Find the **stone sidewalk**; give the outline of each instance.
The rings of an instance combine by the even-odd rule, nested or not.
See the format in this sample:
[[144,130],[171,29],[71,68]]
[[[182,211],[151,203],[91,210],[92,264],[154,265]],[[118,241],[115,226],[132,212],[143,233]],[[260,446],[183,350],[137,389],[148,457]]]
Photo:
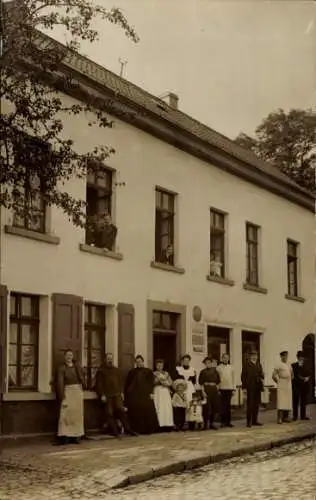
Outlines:
[[[266,425],[259,427],[245,428],[245,421],[237,421],[234,428],[215,431],[202,431],[165,434],[132,438],[128,437],[118,440],[113,438],[93,439],[68,447],[54,447],[46,443],[9,449],[2,451],[2,464],[3,478],[0,470],[0,499],[14,498],[8,493],[11,488],[4,470],[18,470],[26,483],[20,488],[33,488],[31,499],[42,498],[45,490],[45,498],[63,498],[63,492],[68,495],[71,490],[71,498],[96,498],[98,492],[105,492],[111,489],[141,482],[156,477],[199,467],[225,459],[268,449],[288,443],[316,436],[316,405],[309,407],[310,421],[301,421],[280,425],[275,424],[276,412],[263,412],[260,420]],[[16,485],[12,485],[12,492],[17,497]]]

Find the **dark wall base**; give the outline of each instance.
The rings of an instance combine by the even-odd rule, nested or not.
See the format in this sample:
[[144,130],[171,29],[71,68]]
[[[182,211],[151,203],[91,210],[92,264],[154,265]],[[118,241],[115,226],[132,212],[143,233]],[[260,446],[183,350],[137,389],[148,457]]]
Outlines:
[[[43,434],[56,433],[58,424],[58,407],[55,400],[47,401],[34,401],[4,402],[1,411],[1,431],[0,435],[4,436],[30,434]],[[101,429],[102,425],[102,418],[100,404],[97,400],[85,400],[84,408],[85,416],[85,428],[87,431],[92,430]],[[264,407],[268,410],[276,409],[276,390],[272,389],[270,393],[270,403]],[[233,410],[233,418],[244,418],[239,416],[245,412],[240,407]]]
[[[5,436],[27,434],[39,434],[56,433],[58,424],[58,407],[55,401],[50,400],[48,401],[31,401],[9,402],[4,402],[1,409],[1,435]],[[86,400],[84,405],[85,419],[85,428],[88,430],[100,428],[101,418],[99,404],[98,400]]]

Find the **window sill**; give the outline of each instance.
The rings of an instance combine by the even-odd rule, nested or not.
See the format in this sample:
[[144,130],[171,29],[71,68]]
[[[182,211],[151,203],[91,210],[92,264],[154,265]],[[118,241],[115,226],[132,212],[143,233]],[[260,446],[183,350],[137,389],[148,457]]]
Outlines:
[[90,245],[84,244],[79,244],[79,248],[81,251],[96,255],[103,257],[107,257],[115,260],[119,260],[119,261],[123,260],[123,254],[108,250],[95,247]]
[[223,277],[208,275],[207,274],[206,278],[208,281],[217,283],[228,286],[234,286],[235,284],[236,283],[232,280]]
[[[47,401],[56,399],[55,393],[46,393],[26,391],[25,392],[21,391],[10,391],[3,394],[3,400],[8,402],[29,401]],[[96,393],[92,391],[84,391],[84,400],[93,400],[97,399]]]
[[257,293],[266,294],[268,293],[268,290],[266,288],[254,285],[248,284],[249,283],[244,283],[243,285],[243,289],[248,291],[252,291]]
[[298,296],[294,296],[287,294],[285,294],[285,298],[289,300],[291,300],[297,302],[304,303],[305,301],[306,300],[302,297]]
[[23,392],[21,391],[10,391],[6,393],[3,396],[4,401],[9,401],[7,402],[14,401],[32,401],[51,400],[55,399],[55,395],[52,393],[31,392],[27,391]]
[[18,227],[7,225],[4,226],[5,233],[30,239],[38,241],[45,243],[56,245],[60,244],[60,238],[46,233],[41,233]]
[[172,265],[161,263],[155,261],[151,261],[150,265],[153,269],[154,268],[171,272],[178,274],[183,274],[185,273],[185,269]]

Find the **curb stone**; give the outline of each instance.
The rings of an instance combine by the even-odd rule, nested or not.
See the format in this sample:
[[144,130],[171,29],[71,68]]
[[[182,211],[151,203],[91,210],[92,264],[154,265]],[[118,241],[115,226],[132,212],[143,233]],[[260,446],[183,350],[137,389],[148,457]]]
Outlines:
[[168,464],[161,467],[154,468],[150,468],[144,471],[126,477],[112,486],[108,485],[110,489],[122,489],[128,486],[142,483],[160,477],[172,474],[177,474],[187,470],[193,470],[204,467],[208,465],[218,463],[226,460],[269,450],[281,447],[285,445],[299,442],[311,439],[315,439],[316,435],[316,431],[312,431],[304,434],[272,440],[255,445],[245,446],[241,448],[213,455],[206,455]]

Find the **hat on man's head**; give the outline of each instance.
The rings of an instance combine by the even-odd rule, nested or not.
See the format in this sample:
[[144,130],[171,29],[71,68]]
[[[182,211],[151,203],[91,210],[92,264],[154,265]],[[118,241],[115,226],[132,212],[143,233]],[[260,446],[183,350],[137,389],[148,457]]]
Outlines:
[[285,350],[280,352],[280,356],[284,356],[288,354],[288,351]]
[[296,355],[298,357],[296,358],[304,357],[304,354],[302,350],[299,350]]
[[250,357],[252,355],[258,355],[258,351],[254,350],[251,350],[249,353]]

